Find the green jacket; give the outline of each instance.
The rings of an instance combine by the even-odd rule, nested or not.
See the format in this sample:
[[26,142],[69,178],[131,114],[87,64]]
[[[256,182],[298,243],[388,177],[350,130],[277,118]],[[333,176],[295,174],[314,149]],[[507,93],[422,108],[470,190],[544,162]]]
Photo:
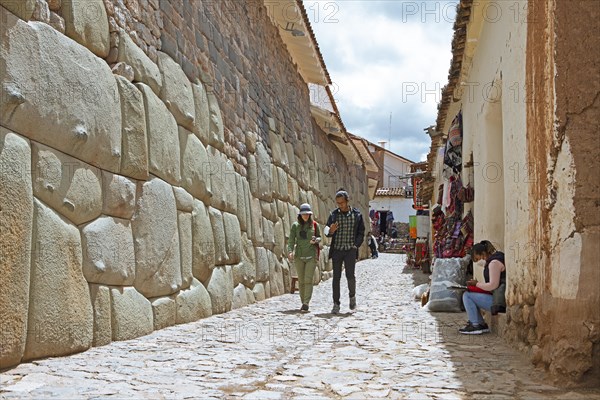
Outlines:
[[[288,243],[288,252],[294,252],[294,257],[317,257],[317,246],[310,243],[312,236],[321,237],[320,230],[318,224],[314,224],[312,220],[302,225],[299,222],[295,221],[291,227]],[[301,235],[300,231],[305,231],[307,235]],[[301,238],[305,236],[305,239]]]

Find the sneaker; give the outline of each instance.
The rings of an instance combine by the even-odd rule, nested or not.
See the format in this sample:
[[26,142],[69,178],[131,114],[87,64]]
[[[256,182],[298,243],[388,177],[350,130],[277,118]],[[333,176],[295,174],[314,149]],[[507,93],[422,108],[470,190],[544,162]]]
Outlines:
[[333,308],[332,309],[331,314],[339,314],[340,310],[340,305],[338,304],[334,304]]
[[463,328],[459,329],[459,333],[463,334],[474,335],[478,335],[484,333],[489,332],[489,329],[486,324],[482,325],[476,324],[474,325],[470,322],[468,322],[466,326]]
[[353,310],[356,308],[356,297],[354,296],[355,297],[350,297],[349,306],[350,309]]
[[302,312],[309,312],[309,306],[307,304],[303,304],[300,310]]
[[487,323],[483,322],[485,323],[479,325],[482,329],[482,333],[490,333],[491,331],[487,324]]

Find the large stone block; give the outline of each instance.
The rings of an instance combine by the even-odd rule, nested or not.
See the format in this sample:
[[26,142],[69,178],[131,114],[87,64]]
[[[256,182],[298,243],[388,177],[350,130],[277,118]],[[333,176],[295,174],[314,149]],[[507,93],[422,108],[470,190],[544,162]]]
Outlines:
[[212,207],[209,208],[210,222],[212,227],[212,231],[214,240],[215,265],[225,265],[228,260],[226,244],[226,239],[225,232],[224,221],[222,213],[218,210]]
[[273,220],[275,216],[272,212],[271,202],[264,201],[260,201],[262,215],[269,220]]
[[201,201],[197,200],[194,203],[194,210],[192,214],[192,243],[193,249],[192,253],[193,259],[192,268],[194,277],[205,284],[210,277],[211,271],[215,265],[215,244],[213,230],[209,210]]
[[3,368],[17,364],[21,359],[25,346],[30,284],[31,250],[31,236],[33,221],[33,192],[30,173],[31,169],[31,151],[29,141],[0,127],[0,277],[0,310],[2,329],[0,329],[0,364]]
[[248,305],[248,301],[246,293],[246,288],[243,284],[239,284],[234,288],[233,292],[232,303],[231,309],[236,309],[241,308]]
[[[294,148],[295,148],[293,144],[289,142],[284,142],[283,146],[281,146],[285,149],[281,149],[287,154],[285,156],[288,168],[288,171],[290,171],[290,173],[295,172],[297,175],[297,166],[294,161],[298,161],[294,155]],[[301,143],[297,143],[298,146]],[[302,158],[303,161],[306,158]],[[311,145],[314,146],[314,144]],[[285,170],[285,165],[284,168]]]
[[[30,20],[34,11],[36,3],[36,0],[0,0],[0,5],[18,17],[26,21]],[[5,22],[5,19],[1,20]]]
[[279,192],[279,198],[288,201],[289,199],[288,187],[287,182],[288,184],[287,174],[284,169],[283,169],[279,167],[277,169],[277,173]]
[[226,241],[227,264],[232,265],[240,262],[242,254],[242,239],[240,225],[237,217],[233,214],[227,213],[223,213],[223,219]]
[[106,171],[102,171],[103,195],[103,202],[102,213],[111,216],[124,219],[130,219],[134,213],[136,196],[136,182],[123,176],[110,173]]
[[284,292],[282,293],[289,293],[291,289],[291,274],[290,263],[287,258],[284,258],[281,263],[283,280],[283,288]]
[[255,301],[262,301],[266,299],[267,297],[265,293],[265,291],[264,284],[261,282],[257,282],[252,290],[253,296],[254,294]]
[[263,226],[263,222],[264,218],[262,216],[260,202],[257,198],[251,197],[251,215],[252,233],[251,237],[253,241],[256,246],[263,246],[264,242]]
[[212,315],[212,305],[209,293],[202,283],[195,279],[194,278],[189,289],[181,291],[176,298],[177,309],[176,318],[176,323],[178,324],[192,322]]
[[269,264],[268,253],[266,249],[262,247],[256,247],[256,281],[263,282],[269,280]]
[[262,200],[271,202],[273,197],[272,186],[272,177],[271,160],[266,149],[260,141],[256,147],[256,169],[257,167],[256,177],[258,185],[258,190],[257,197]]
[[85,223],[92,220],[100,215],[102,211],[102,183],[100,170],[58,151],[46,146],[33,142],[32,147],[33,187],[35,196],[42,200],[48,205],[77,225]]
[[32,255],[29,311],[27,339],[23,360],[52,356],[59,356],[85,350],[91,346],[93,338],[93,312],[89,289],[82,272],[81,240],[79,230],[73,225],[36,199],[34,199],[33,235],[32,239],[36,246]]
[[159,330],[176,324],[177,306],[174,296],[170,296],[168,297],[162,297],[151,299],[152,310],[153,314],[153,330]]
[[135,261],[132,231],[128,220],[105,216],[98,219],[82,227],[81,231],[83,254],[83,274],[88,282],[109,285],[129,286],[134,283],[135,273]]
[[178,124],[190,130],[194,130],[195,114],[195,109],[193,93],[191,84],[180,66],[168,55],[162,52],[157,52],[158,60],[158,67],[161,72],[162,80],[162,89],[160,93],[160,97],[175,118]]
[[256,303],[256,300],[254,294],[252,290],[248,288],[245,289],[246,293],[246,299],[247,304],[252,304]]
[[249,238],[253,237],[254,226],[252,225],[251,206],[252,203],[249,182],[244,178],[242,178],[242,182],[244,190],[244,203],[238,207],[239,213],[245,212],[246,216],[246,229],[245,229],[247,233]]
[[192,214],[187,212],[177,211],[178,219],[179,238],[181,257],[181,268],[182,284],[181,288],[184,289],[189,287],[192,281],[193,276],[192,271]]
[[134,72],[134,81],[143,83],[149,86],[157,96],[160,94],[162,86],[162,77],[158,66],[137,46],[126,32],[122,30],[119,33],[119,45],[117,62],[123,62],[131,66]]
[[231,307],[233,295],[233,276],[230,266],[223,266],[221,267],[216,267],[213,271],[209,282],[207,286],[207,290],[210,295],[212,306],[212,314],[220,314],[231,310]]
[[147,128],[149,159],[149,172],[162,178],[173,185],[177,185],[180,180],[180,152],[178,128],[175,119],[162,102],[152,91],[149,87],[139,82],[137,86],[142,92],[144,99]]
[[93,346],[102,346],[110,343],[112,339],[111,308],[110,293],[110,289],[106,286],[94,284],[89,284],[90,295],[93,311]]
[[116,82],[107,64],[83,47],[47,25],[39,22],[25,23],[0,7],[0,110],[0,124],[6,128],[71,155],[98,167],[118,173],[120,166],[121,142],[121,113]]
[[237,201],[237,196],[235,195],[236,185],[235,180],[236,174],[232,162],[222,153],[218,149],[208,146],[207,151],[209,158],[208,170],[210,174],[211,190],[212,195],[211,200],[211,205],[223,211],[234,212],[234,205]]
[[270,220],[267,219],[263,217],[264,246],[268,249],[272,251],[273,250],[275,246],[274,223]]
[[[276,131],[270,130],[269,133],[269,143],[273,157],[273,163],[281,167],[282,163],[282,153],[281,142]],[[285,151],[285,148],[282,150]]]
[[249,206],[245,193],[244,184],[244,178],[240,175],[236,174],[236,192],[235,190],[236,198],[236,214],[238,218],[240,225],[240,230],[247,232],[247,216],[248,218],[247,209]]
[[104,58],[108,55],[110,47],[109,28],[108,17],[103,0],[62,0],[61,16],[64,18],[66,35],[87,48],[99,57]]
[[251,241],[247,237],[245,233],[242,234],[242,262],[232,267],[234,283],[234,287],[241,283],[247,287],[252,288],[256,280],[256,252]]
[[287,250],[286,249],[286,238],[284,230],[283,223],[280,218],[274,225],[274,235],[275,245],[273,251],[275,253],[276,257],[280,259],[283,255],[284,257]]
[[175,199],[171,186],[156,177],[149,181],[138,184],[138,197],[136,211],[132,220],[136,265],[135,288],[147,297],[156,297],[168,295],[177,292],[182,285],[179,237]]
[[210,173],[211,171],[209,157],[207,151],[201,141],[193,134],[184,128],[179,126],[179,140],[181,156],[181,184],[190,194],[206,203],[210,203],[212,195],[211,178]]
[[182,211],[189,212],[193,212],[194,202],[194,197],[190,194],[184,189],[179,187],[173,187],[173,190],[176,202],[177,210]]
[[216,148],[222,151],[224,150],[224,128],[222,116],[218,101],[216,97],[212,91],[207,91],[207,95],[209,111],[209,142],[211,146]]
[[153,312],[151,302],[132,287],[114,287],[110,288],[111,298],[112,339],[115,341],[127,340],[146,335],[153,331]]
[[119,91],[122,119],[122,150],[120,172],[122,175],[141,180],[148,180],[148,148],[146,126],[146,118],[144,100],[141,91],[124,77],[115,75],[115,77]]
[[192,130],[206,147],[210,144],[210,117],[208,100],[205,88],[201,82],[197,81],[196,83],[192,84],[192,88],[194,99],[196,119]]
[[257,197],[259,196],[258,171],[258,167],[257,162],[255,155],[249,153],[248,158],[248,178],[249,186],[252,196]]
[[269,271],[270,293],[271,297],[282,295],[284,293],[283,276],[281,265],[274,253],[268,252]]

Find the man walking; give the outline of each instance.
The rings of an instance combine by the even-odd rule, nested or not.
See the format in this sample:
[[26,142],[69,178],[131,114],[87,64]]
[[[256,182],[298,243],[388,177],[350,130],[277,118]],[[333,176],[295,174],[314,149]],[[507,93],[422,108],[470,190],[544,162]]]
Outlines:
[[355,269],[356,261],[358,257],[358,248],[363,244],[365,228],[362,215],[358,209],[349,206],[349,194],[343,189],[339,189],[335,196],[338,208],[332,211],[328,219],[324,232],[328,237],[332,237],[331,245],[329,256],[332,260],[333,266],[333,280],[332,284],[334,305],[331,314],[339,314],[340,310],[340,284],[342,269],[342,265],[344,265],[349,291],[349,306],[352,311],[356,308],[356,290]]

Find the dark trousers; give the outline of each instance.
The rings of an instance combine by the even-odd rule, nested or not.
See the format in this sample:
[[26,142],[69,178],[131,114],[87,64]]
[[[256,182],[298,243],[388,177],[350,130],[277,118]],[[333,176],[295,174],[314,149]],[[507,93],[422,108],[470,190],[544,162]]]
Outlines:
[[378,252],[377,248],[376,243],[371,241],[370,243],[369,241],[369,247],[371,251],[371,256],[378,256]]
[[355,268],[357,256],[357,249],[351,249],[349,250],[333,250],[332,258],[333,270],[333,280],[332,284],[333,292],[333,300],[335,304],[340,304],[340,283],[342,271],[342,264],[344,265],[349,291],[349,297],[354,297],[356,290]]

